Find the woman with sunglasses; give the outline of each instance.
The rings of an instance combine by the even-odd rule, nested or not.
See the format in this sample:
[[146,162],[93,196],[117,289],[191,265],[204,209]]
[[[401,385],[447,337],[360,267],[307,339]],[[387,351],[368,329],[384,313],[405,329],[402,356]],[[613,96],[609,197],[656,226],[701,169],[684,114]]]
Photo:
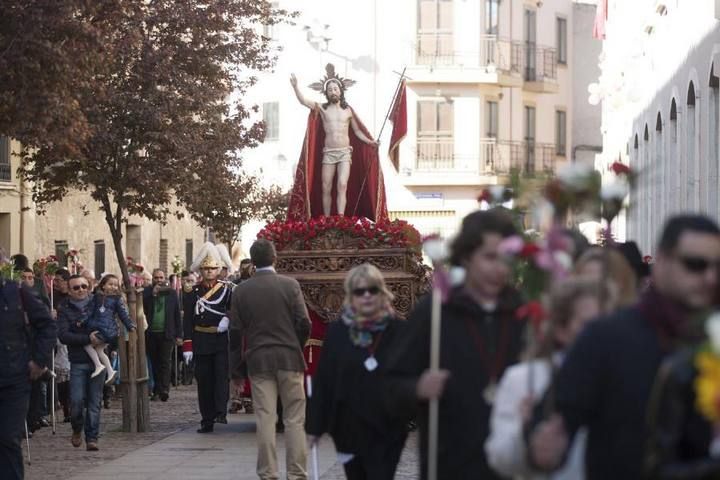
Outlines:
[[348,479],[367,479],[380,480],[393,478],[407,435],[406,422],[392,418],[384,409],[381,382],[384,365],[394,339],[402,335],[405,323],[396,317],[391,305],[393,296],[386,286],[380,270],[368,263],[352,268],[345,280],[345,303],[339,320],[329,325],[316,375],[312,378],[312,394],[310,398],[306,428],[310,446],[314,445],[324,433],[328,433],[332,438]]

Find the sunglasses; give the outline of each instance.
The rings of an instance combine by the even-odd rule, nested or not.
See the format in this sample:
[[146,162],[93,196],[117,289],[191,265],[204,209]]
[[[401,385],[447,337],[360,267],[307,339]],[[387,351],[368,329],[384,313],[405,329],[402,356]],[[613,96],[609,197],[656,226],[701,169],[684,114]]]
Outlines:
[[373,287],[357,288],[352,290],[352,294],[355,296],[359,297],[363,296],[367,293],[371,294],[372,295],[377,295],[380,291],[379,287],[375,286],[371,286]]
[[90,287],[89,286],[85,284],[80,284],[82,285],[76,285],[72,287],[71,286],[72,290],[77,291],[82,290],[86,290]]
[[717,269],[720,268],[720,260],[710,260],[706,258],[701,257],[687,256],[678,256],[679,260],[687,271],[698,274],[703,273],[709,268],[713,267]]

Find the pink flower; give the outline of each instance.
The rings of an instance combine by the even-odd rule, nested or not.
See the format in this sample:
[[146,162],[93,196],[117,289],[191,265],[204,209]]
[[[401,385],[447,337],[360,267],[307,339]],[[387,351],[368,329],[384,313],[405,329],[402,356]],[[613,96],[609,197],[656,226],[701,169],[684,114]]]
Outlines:
[[518,255],[523,249],[525,245],[524,241],[521,237],[517,235],[513,235],[502,240],[498,247],[498,252],[503,255],[514,256]]

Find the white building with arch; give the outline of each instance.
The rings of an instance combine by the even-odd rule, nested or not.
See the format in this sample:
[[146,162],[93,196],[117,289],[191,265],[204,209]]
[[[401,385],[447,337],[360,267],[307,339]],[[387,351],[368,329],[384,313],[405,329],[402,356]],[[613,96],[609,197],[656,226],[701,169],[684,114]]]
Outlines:
[[603,102],[603,121],[602,126],[604,153],[598,156],[598,168],[604,172],[612,161],[620,159],[641,173],[637,188],[631,195],[628,214],[616,228],[622,238],[636,240],[644,253],[652,254],[656,239],[664,221],[671,214],[683,211],[703,212],[720,221],[719,197],[720,97],[718,74],[720,70],[720,2],[713,0],[680,1],[676,0],[608,0],[607,37],[604,42],[599,84]]

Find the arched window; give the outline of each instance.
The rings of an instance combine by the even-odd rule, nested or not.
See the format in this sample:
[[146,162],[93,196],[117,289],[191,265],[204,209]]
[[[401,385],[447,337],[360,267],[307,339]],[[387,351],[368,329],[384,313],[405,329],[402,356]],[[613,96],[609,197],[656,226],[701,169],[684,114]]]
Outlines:
[[691,81],[688,86],[687,99],[686,132],[685,143],[685,161],[686,171],[685,180],[683,184],[685,188],[685,209],[696,210],[699,206],[699,172],[697,158],[697,124],[695,104],[696,98],[694,83]]
[[649,140],[649,131],[647,122],[644,127],[643,139],[641,168],[642,176],[640,196],[641,208],[642,215],[641,216],[640,226],[642,251],[650,251],[650,246],[652,241],[650,229],[651,229],[651,214],[652,210],[651,183],[650,175],[651,169],[650,160],[651,162],[651,146]]
[[679,206],[681,187],[680,189],[681,182],[680,177],[681,177],[678,147],[678,138],[677,105],[674,97],[671,102],[669,118],[670,122],[668,132],[668,148],[666,156],[666,161],[668,168],[666,169],[667,201],[667,215],[678,210]]
[[664,217],[664,201],[666,188],[665,187],[665,175],[666,165],[664,152],[665,148],[663,133],[663,125],[661,112],[657,111],[656,120],[654,142],[654,150],[655,154],[654,167],[651,172],[653,205],[652,212],[651,232],[654,234],[658,231]]
[[708,141],[707,170],[707,184],[705,185],[703,198],[707,201],[707,211],[711,218],[718,219],[720,212],[718,189],[720,188],[720,182],[719,178],[720,170],[720,82],[718,77],[714,72],[714,64],[710,67],[709,90]]

